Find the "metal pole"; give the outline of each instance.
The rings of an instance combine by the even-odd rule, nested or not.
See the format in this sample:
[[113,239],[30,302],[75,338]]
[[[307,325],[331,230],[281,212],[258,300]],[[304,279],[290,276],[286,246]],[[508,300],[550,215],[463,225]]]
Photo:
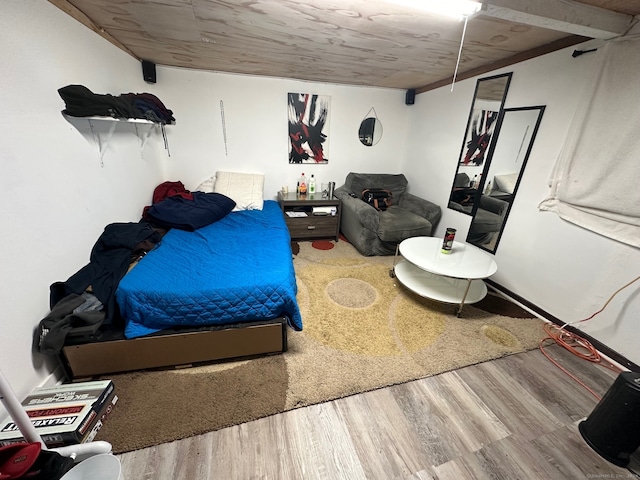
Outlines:
[[389,274],[391,278],[395,278],[395,268],[398,255],[399,251],[399,243],[398,245],[397,243],[393,261],[393,265],[390,271],[389,270]]
[[462,309],[467,295],[469,291],[472,280],[471,279],[467,279],[467,285],[465,291],[465,292],[461,301],[457,314],[458,318],[461,315]]
[[26,412],[23,408],[1,370],[0,371],[0,398],[10,416],[17,426],[27,442],[32,443],[40,442],[44,450],[46,445],[31,422]]

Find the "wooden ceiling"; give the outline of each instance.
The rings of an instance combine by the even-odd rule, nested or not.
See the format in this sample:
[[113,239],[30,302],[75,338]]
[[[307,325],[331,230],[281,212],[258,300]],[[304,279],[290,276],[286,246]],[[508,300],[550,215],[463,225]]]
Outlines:
[[[423,12],[382,0],[48,0],[53,4],[134,57],[162,65],[222,72],[279,77],[330,83],[405,89],[415,88],[419,93],[451,82],[455,69],[463,31],[464,22]],[[634,22],[633,16],[640,14],[640,0],[487,0],[480,14],[468,19],[457,78],[463,79],[594,38],[612,38],[625,33]]]

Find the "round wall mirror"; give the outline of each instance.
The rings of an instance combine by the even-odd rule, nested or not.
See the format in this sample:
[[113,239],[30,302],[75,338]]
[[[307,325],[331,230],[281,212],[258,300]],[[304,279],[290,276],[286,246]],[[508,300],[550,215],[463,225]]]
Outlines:
[[358,132],[359,139],[362,144],[366,146],[372,146],[376,144],[380,141],[382,134],[382,125],[379,119],[376,116],[368,116],[362,120]]

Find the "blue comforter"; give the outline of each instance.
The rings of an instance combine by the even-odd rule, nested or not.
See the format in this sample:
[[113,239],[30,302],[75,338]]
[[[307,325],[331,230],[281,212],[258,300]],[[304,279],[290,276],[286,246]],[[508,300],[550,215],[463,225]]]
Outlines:
[[172,327],[216,325],[286,317],[294,330],[302,330],[302,322],[296,299],[297,289],[289,234],[280,208],[276,201],[264,201],[264,209],[233,212],[216,222],[191,232],[175,229],[170,230],[158,245],[143,258],[119,283],[116,298],[122,315],[126,322],[125,333],[126,338],[135,338]]

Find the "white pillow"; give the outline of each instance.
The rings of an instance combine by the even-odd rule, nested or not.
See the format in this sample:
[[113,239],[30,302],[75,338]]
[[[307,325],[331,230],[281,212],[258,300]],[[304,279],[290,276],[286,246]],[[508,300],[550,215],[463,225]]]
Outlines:
[[222,194],[232,199],[236,202],[236,206],[233,211],[246,210],[262,210],[264,198],[263,192],[264,182],[264,175],[234,172],[224,172],[218,171],[215,176],[215,183],[213,187],[213,192]]
[[514,190],[518,176],[517,172],[512,174],[495,175],[494,179],[495,183],[495,187],[504,192],[512,194]]
[[206,179],[192,191],[198,191],[207,193],[211,193],[213,192],[213,188],[215,181],[215,175],[212,176]]

